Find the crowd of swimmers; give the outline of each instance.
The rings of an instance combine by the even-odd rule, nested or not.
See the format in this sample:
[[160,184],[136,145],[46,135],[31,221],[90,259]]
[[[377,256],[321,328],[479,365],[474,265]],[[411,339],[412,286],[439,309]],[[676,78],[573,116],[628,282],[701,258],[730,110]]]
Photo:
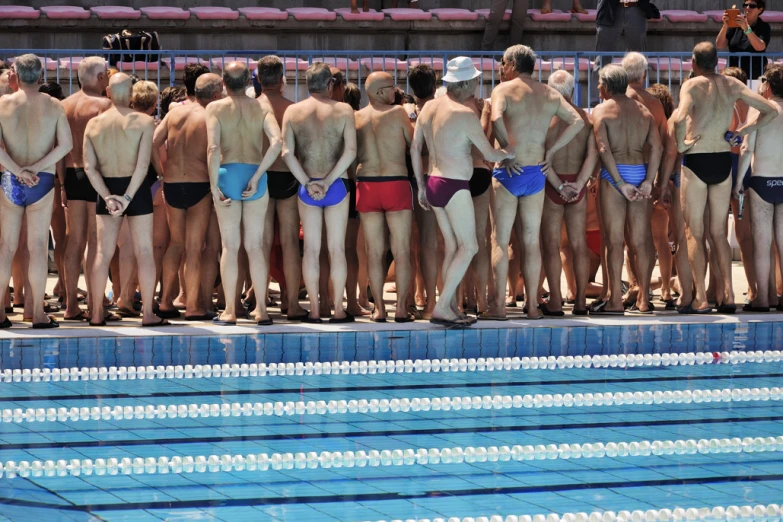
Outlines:
[[[55,292],[64,306],[63,319],[96,325],[140,315],[143,326],[165,326],[172,317],[231,326],[244,317],[263,327],[274,322],[268,311],[270,279],[279,284],[282,315],[290,321],[350,323],[360,314],[375,322],[427,320],[440,325],[464,327],[478,320],[504,321],[509,307],[524,299],[525,318],[559,317],[569,305],[573,315],[653,314],[652,287],[660,288],[659,307],[685,314],[736,312],[727,224],[731,207],[748,282],[747,311],[762,312],[783,307],[775,274],[783,239],[783,146],[783,65],[768,65],[755,93],[741,69],[729,68],[718,75],[716,47],[706,41],[693,49],[693,74],[680,87],[677,106],[666,86],[647,87],[647,60],[638,52],[600,70],[598,88],[603,101],[589,112],[573,104],[574,76],[557,70],[543,84],[532,77],[537,55],[523,44],[507,48],[501,62],[501,80],[487,100],[475,97],[482,76],[469,57],[449,61],[439,90],[435,70],[420,64],[407,72],[413,96],[404,95],[387,72],[372,72],[363,85],[369,104],[360,109],[361,91],[326,63],[313,63],[305,73],[309,97],[295,104],[284,97],[284,63],[274,55],[260,59],[254,76],[244,62],[227,63],[220,78],[198,63],[186,66],[183,88],[165,89],[160,105],[156,85],[109,69],[103,57],[85,58],[78,66],[79,91],[61,101],[55,85],[40,85],[43,64],[34,54],[22,55],[0,77],[0,163],[3,167],[0,222],[0,329],[12,326],[7,314],[23,302],[25,318],[36,328],[56,328],[55,305],[46,301],[48,247],[51,227],[59,276]],[[397,301],[389,314],[382,296],[392,268]],[[656,253],[661,276],[652,281]],[[310,311],[298,304],[306,292]],[[15,288],[11,303],[9,285],[12,274]],[[83,270],[87,291],[78,287]],[[111,271],[111,299],[105,294]]]

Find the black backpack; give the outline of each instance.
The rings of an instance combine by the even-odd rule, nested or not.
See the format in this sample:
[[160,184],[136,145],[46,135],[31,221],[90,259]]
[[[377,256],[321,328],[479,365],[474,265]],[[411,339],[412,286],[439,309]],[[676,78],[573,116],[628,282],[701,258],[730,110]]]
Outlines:
[[[121,32],[104,36],[102,48],[105,50],[122,51],[154,51],[161,50],[161,47],[157,31],[133,31],[125,29]],[[143,61],[150,62],[157,62],[159,58],[158,54],[139,55],[129,54],[113,54],[107,56],[109,64],[114,67],[118,61],[129,62]]]

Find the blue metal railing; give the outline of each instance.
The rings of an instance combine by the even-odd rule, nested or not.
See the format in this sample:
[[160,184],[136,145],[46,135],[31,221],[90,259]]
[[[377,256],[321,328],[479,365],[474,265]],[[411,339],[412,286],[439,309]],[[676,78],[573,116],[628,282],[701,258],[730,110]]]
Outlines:
[[[407,69],[419,63],[429,64],[441,74],[449,59],[458,56],[470,56],[483,74],[483,81],[477,94],[485,98],[500,79],[499,64],[503,52],[461,51],[246,51],[191,50],[187,51],[131,51],[139,61],[119,62],[116,68],[156,82],[159,88],[175,84],[186,63],[202,63],[214,70],[221,70],[229,60],[245,61],[252,69],[258,59],[274,53],[283,60],[287,78],[294,83],[287,86],[287,95],[296,100],[306,96],[304,72],[313,61],[321,61],[342,69],[347,79],[361,86],[366,75],[379,69],[391,74],[397,83],[404,83],[406,92],[410,91],[407,79]],[[534,74],[540,81],[545,81],[551,72],[562,68],[574,74],[576,87],[574,101],[578,106],[589,107],[595,99],[596,70],[598,65],[619,61],[625,53],[618,52],[570,51],[540,51]],[[71,93],[78,89],[76,74],[81,57],[95,55],[120,58],[130,52],[116,51],[72,49],[56,50],[0,49],[0,59],[8,60],[25,53],[35,53],[44,60],[44,81],[58,81],[66,93]],[[665,83],[675,93],[690,70],[691,52],[648,52],[648,83]],[[729,56],[758,58],[764,55],[771,62],[783,63],[783,52],[758,54],[746,53],[720,53],[720,70],[726,66]],[[759,77],[762,71],[751,69],[751,77]],[[750,67],[758,69],[757,63],[751,59]],[[157,55],[153,61],[145,61],[151,55]]]

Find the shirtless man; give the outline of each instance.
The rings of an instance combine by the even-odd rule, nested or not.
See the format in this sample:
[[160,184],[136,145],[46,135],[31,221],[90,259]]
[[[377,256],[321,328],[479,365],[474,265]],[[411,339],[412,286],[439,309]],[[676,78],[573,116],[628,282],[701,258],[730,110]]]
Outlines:
[[[780,113],[770,124],[749,134],[742,147],[741,159],[739,165],[739,172],[746,172],[752,161],[752,175],[750,179],[751,228],[753,239],[757,285],[756,299],[750,303],[749,312],[768,312],[770,308],[770,285],[774,290],[775,264],[775,256],[765,255],[770,251],[774,238],[779,254],[783,254],[783,178],[779,169],[783,162],[783,147],[781,147],[781,136],[783,132],[783,65],[771,65],[766,68],[762,81],[762,95],[775,105]],[[733,190],[736,199],[744,190],[742,175],[738,177]],[[751,109],[748,115],[749,122],[759,116],[759,111]]]
[[115,73],[110,80],[107,92],[113,107],[87,122],[84,138],[84,169],[99,198],[96,205],[98,246],[91,278],[91,326],[105,326],[103,296],[107,281],[109,264],[116,248],[123,217],[127,217],[138,267],[138,275],[142,298],[142,326],[162,326],[170,324],[153,313],[154,291],[156,275],[153,254],[153,205],[151,187],[147,174],[151,156],[154,122],[152,117],[129,108],[132,89],[131,77],[123,73]]
[[[269,204],[266,217],[264,251],[268,264],[270,259],[274,234],[274,223],[276,214],[279,225],[279,236],[283,259],[284,284],[287,294],[287,320],[299,321],[305,318],[308,313],[299,306],[298,296],[300,287],[302,261],[299,250],[299,228],[300,224],[297,195],[300,185],[299,181],[292,175],[284,160],[280,157],[275,160],[268,173]],[[284,65],[277,56],[269,55],[258,61],[257,77],[262,89],[261,99],[265,100],[273,109],[276,120],[281,128],[284,112],[294,103],[282,96],[285,84]]]
[[[556,90],[533,79],[532,75],[537,58],[532,49],[523,45],[515,45],[506,50],[501,64],[508,80],[497,86],[492,93],[492,121],[496,139],[502,147],[507,147],[515,153],[515,161],[506,163],[493,171],[494,198],[492,212],[495,228],[495,243],[493,247],[493,265],[496,282],[506,281],[508,269],[508,247],[513,226],[519,213],[519,228],[522,264],[527,296],[527,315],[530,320],[544,317],[535,305],[541,272],[540,230],[544,200],[544,190],[554,154],[572,140],[586,124],[579,114]],[[500,285],[489,313],[500,321],[505,319],[505,293]],[[556,116],[566,125],[556,140],[547,148],[546,139],[551,119]]]
[[[542,224],[544,263],[550,295],[549,303],[540,306],[543,315],[562,316],[562,296],[560,288],[562,268],[560,253],[562,223],[565,218],[568,241],[571,248],[576,285],[574,315],[587,315],[586,302],[586,291],[590,274],[586,238],[587,200],[585,196],[586,186],[598,162],[598,153],[592,130],[592,121],[585,111],[573,105],[574,79],[570,73],[561,70],[554,73],[548,78],[548,85],[561,94],[565,100],[575,108],[585,125],[572,141],[553,156],[552,169],[547,178],[546,194]],[[545,145],[550,146],[568,125],[555,116],[550,124]]]
[[[419,189],[418,199],[423,208],[433,210],[444,239],[445,251],[443,269],[443,288],[432,314],[430,322],[450,326],[467,326],[475,320],[460,313],[456,300],[457,289],[478,249],[475,226],[475,219],[469,181],[473,175],[471,147],[475,145],[488,161],[497,162],[514,158],[514,152],[494,149],[487,139],[478,117],[465,103],[474,93],[481,75],[469,57],[458,57],[448,62],[447,73],[443,78],[448,94],[427,103],[418,118],[411,149],[412,164]],[[430,154],[430,175],[425,184],[421,153],[425,142]]]
[[[163,262],[163,290],[161,300],[161,312],[173,311],[177,276],[183,254],[185,254],[184,281],[186,300],[185,320],[204,320],[213,318],[214,314],[207,312],[202,305],[201,291],[204,287],[201,270],[201,258],[212,209],[211,191],[207,161],[207,146],[206,105],[222,98],[222,80],[218,75],[207,73],[197,79],[194,89],[196,103],[174,106],[156,129],[153,140],[153,150],[166,145],[166,159],[163,170],[163,189],[171,238]],[[214,272],[208,284],[214,285]]]
[[[736,311],[731,274],[731,252],[728,244],[726,215],[731,195],[731,146],[744,136],[772,122],[779,113],[775,105],[752,91],[738,80],[714,73],[718,61],[716,48],[711,42],[702,42],[693,48],[693,71],[695,76],[682,86],[679,106],[674,125],[678,151],[685,153],[682,186],[682,205],[688,242],[688,253],[696,290],[692,303],[681,308],[680,313],[707,313],[711,311],[706,298],[704,283],[706,268],[704,245],[704,212],[709,207],[709,230],[717,253],[720,275],[724,283],[724,295],[719,296],[718,312],[731,314]],[[761,113],[758,118],[745,124],[732,133],[727,133],[734,111],[734,103],[741,99]]]
[[[601,173],[600,203],[607,242],[607,262],[610,297],[604,306],[591,309],[591,314],[624,315],[621,286],[625,229],[629,228],[630,245],[635,255],[639,286],[636,305],[630,309],[631,313],[651,314],[648,292],[654,259],[650,222],[651,205],[649,201],[654,180],[659,168],[663,149],[659,129],[655,120],[645,106],[627,96],[628,76],[622,66],[610,65],[600,69],[598,90],[604,102],[595,108],[592,114],[594,130],[603,166]],[[645,165],[645,151],[647,151],[647,162]]]
[[[326,241],[330,260],[330,276],[334,298],[334,314],[329,323],[346,323],[354,321],[354,317],[344,310],[343,303],[347,276],[345,239],[349,208],[348,171],[356,156],[356,129],[353,109],[349,105],[331,99],[333,77],[329,67],[320,61],[309,66],[306,75],[309,98],[288,108],[283,119],[283,158],[291,172],[301,184],[299,188],[299,209],[304,235],[303,276],[311,304],[310,314],[302,321],[310,323],[320,323],[319,279],[320,275],[319,261],[324,223],[327,234]],[[321,300],[327,300],[329,295],[321,295]]]
[[[54,196],[55,166],[73,146],[65,112],[60,102],[46,94],[38,92],[38,84],[42,71],[42,64],[39,58],[31,53],[18,57],[14,63],[19,91],[0,98],[0,163],[4,169],[0,177],[2,188],[0,200],[0,303],[4,303],[10,277],[12,260],[18,247],[22,223],[26,218],[29,260],[27,277],[31,295],[25,297],[33,302],[33,328],[54,328],[59,324],[44,313],[44,299],[47,275],[48,243]],[[9,328],[11,324],[4,311],[0,312],[0,328]]]
[[406,152],[413,137],[413,127],[405,108],[393,105],[395,94],[395,85],[392,76],[384,72],[373,72],[366,78],[365,88],[370,104],[355,114],[358,150],[356,171],[357,177],[357,209],[361,216],[363,233],[368,254],[368,269],[371,289],[375,300],[375,309],[372,316],[374,322],[386,322],[386,309],[383,299],[383,288],[385,279],[386,229],[388,225],[392,253],[395,261],[395,276],[397,291],[395,322],[410,322],[414,317],[407,312],[407,301],[411,280],[410,240],[413,210],[413,196],[407,175]]
[[[267,187],[267,169],[271,167],[281,150],[280,130],[272,108],[265,100],[255,100],[246,96],[245,90],[250,78],[249,68],[242,62],[234,61],[226,65],[222,79],[229,97],[212,103],[206,108],[207,118],[209,176],[222,239],[221,276],[226,302],[225,312],[212,320],[217,325],[236,325],[236,294],[238,274],[238,255],[241,244],[248,255],[250,276],[257,295],[254,319],[259,326],[271,325],[272,321],[267,312],[265,298],[269,269],[263,250],[264,227],[269,199]],[[264,134],[268,140],[268,146],[264,152]]]
[[[83,264],[89,299],[90,295],[90,274],[93,269],[97,247],[95,212],[97,195],[85,172],[83,154],[84,132],[89,120],[112,107],[111,101],[102,95],[108,85],[109,77],[105,58],[93,56],[84,59],[79,63],[78,74],[82,89],[65,99],[63,103],[71,130],[74,147],[65,159],[65,169],[64,176],[61,180],[61,195],[63,203],[66,207],[67,226],[66,247],[64,258],[64,276],[66,301],[65,320],[89,320],[87,313],[81,310],[78,303],[77,287]],[[88,299],[88,307],[92,306]]]

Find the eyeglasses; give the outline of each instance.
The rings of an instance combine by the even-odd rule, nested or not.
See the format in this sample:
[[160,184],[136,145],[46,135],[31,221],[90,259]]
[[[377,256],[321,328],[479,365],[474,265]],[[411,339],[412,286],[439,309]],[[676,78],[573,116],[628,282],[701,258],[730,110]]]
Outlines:
[[742,6],[746,9],[757,9],[758,7],[758,5],[756,4],[746,3]]
[[761,83],[765,83],[767,82],[767,78],[765,77],[761,77],[760,79]]
[[393,85],[389,86],[387,86],[379,88],[378,88],[376,92],[379,94],[383,92],[384,90],[389,89],[393,89],[396,87]]

